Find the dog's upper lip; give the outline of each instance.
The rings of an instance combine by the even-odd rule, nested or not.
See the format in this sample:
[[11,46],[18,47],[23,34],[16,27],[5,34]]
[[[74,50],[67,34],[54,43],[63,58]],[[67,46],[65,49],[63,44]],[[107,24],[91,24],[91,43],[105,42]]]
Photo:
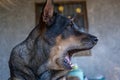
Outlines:
[[89,50],[86,48],[87,49],[82,49],[78,46],[74,47],[70,47],[64,51],[64,56],[68,55],[71,56],[76,53],[83,50]]

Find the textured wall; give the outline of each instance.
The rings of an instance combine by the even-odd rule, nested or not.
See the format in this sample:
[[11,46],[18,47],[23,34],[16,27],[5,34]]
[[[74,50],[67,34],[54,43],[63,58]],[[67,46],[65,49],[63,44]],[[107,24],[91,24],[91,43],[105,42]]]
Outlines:
[[[4,2],[3,3],[3,5],[0,5],[0,80],[7,80],[9,76],[8,61],[11,50],[15,45],[19,43],[26,38],[30,31],[31,31],[35,24],[35,17],[34,19],[35,14],[33,1],[23,0],[12,0],[14,3],[13,4],[9,3],[8,4],[3,1],[5,1],[7,0],[0,0]],[[2,6],[5,4],[7,6]]]
[[107,80],[120,80],[120,46],[120,0],[87,0],[88,17],[89,19],[89,29],[90,33],[95,35],[99,38],[99,42],[98,43],[92,50],[92,56],[90,57],[77,58],[73,61],[77,62],[77,60],[81,61],[80,63],[79,61],[80,67],[82,67],[83,68],[89,77],[93,77],[93,76],[98,74],[102,74],[106,76]]
[[[99,40],[98,44],[92,49],[92,56],[87,57],[75,58],[74,57],[73,62],[79,63],[79,66],[82,68],[89,77],[94,77],[94,75],[101,74],[105,75],[107,79],[108,80],[120,80],[120,62],[119,58],[120,54],[120,36],[119,38],[120,32],[120,7],[120,0],[87,0],[88,17],[89,21],[89,29],[90,33],[95,34],[97,37],[98,35]],[[35,24],[35,15],[34,0],[11,0],[13,3],[10,2],[8,5],[7,2],[2,2],[5,4],[0,5],[0,75],[0,80],[7,80],[9,76],[8,61],[11,49],[17,44],[26,38],[26,37],[30,31],[31,31]],[[0,3],[1,4],[2,1],[6,1],[5,0],[1,0]],[[6,0],[8,1],[10,1],[10,0]]]

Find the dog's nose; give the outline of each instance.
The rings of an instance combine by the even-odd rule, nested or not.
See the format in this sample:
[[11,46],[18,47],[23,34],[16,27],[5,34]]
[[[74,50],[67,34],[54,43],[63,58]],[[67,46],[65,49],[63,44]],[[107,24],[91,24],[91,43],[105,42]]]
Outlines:
[[93,36],[90,36],[90,37],[94,43],[97,43],[98,41],[97,37]]

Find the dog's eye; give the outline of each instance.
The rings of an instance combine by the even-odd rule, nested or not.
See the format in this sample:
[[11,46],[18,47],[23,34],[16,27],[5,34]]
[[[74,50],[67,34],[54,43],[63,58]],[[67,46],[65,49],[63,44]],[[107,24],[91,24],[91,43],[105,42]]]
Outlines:
[[70,22],[69,25],[70,27],[73,26],[73,22]]
[[70,22],[68,23],[66,28],[69,29],[73,26],[73,22]]

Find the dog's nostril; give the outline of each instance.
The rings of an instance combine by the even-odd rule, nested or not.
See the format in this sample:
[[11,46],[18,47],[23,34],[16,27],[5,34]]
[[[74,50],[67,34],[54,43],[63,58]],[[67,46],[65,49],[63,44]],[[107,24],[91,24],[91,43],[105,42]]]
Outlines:
[[93,36],[89,37],[95,42],[99,41],[98,40],[97,37]]
[[94,38],[94,41],[97,42],[99,40],[96,38]]
[[91,39],[96,43],[98,42],[98,41],[97,37],[95,37]]

